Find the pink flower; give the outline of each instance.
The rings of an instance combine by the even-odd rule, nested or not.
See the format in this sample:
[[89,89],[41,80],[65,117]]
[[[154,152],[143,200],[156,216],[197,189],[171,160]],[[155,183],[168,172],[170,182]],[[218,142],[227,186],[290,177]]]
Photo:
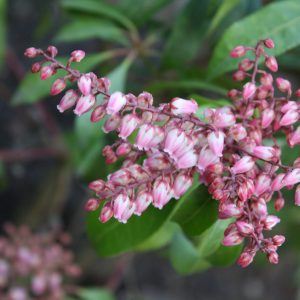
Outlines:
[[155,132],[154,127],[154,126],[147,124],[145,124],[140,127],[138,134],[136,138],[135,145],[139,150],[144,150],[142,149],[149,150],[151,145],[151,141],[154,137]]
[[91,93],[91,89],[92,85],[91,78],[87,75],[82,75],[79,79],[77,83],[78,83],[78,87],[81,93],[85,96],[89,95]]
[[151,193],[147,191],[142,191],[137,194],[135,202],[136,205],[134,214],[140,216],[148,207],[153,201],[153,197]]
[[276,46],[275,45],[272,39],[269,38],[265,40],[264,43],[264,44],[267,48],[272,49]]
[[76,106],[74,112],[76,115],[80,116],[88,111],[93,107],[96,102],[96,99],[94,95],[88,94],[90,95],[85,96],[81,96],[78,101]]
[[236,227],[241,235],[245,236],[249,236],[250,235],[254,232],[254,228],[253,225],[244,221],[238,221],[234,224],[236,224]]
[[231,110],[227,107],[222,107],[224,108],[217,109],[214,114],[213,121],[213,123],[216,127],[221,128],[229,127],[235,124],[235,117]]
[[70,108],[73,107],[76,103],[79,97],[78,96],[74,90],[68,90],[63,97],[60,102],[57,106],[57,108],[61,113]]
[[238,58],[245,55],[247,50],[245,46],[238,46],[234,48],[230,53],[231,57],[236,58]]
[[265,64],[267,67],[268,68],[273,72],[277,72],[278,70],[278,66],[276,58],[272,56],[267,56],[265,60]]
[[52,76],[54,73],[53,67],[52,69],[50,66],[45,66],[41,68],[40,75],[41,80],[45,80]]
[[183,172],[180,172],[175,178],[173,186],[174,195],[175,199],[179,199],[191,186],[193,182],[193,177]]
[[85,206],[85,210],[88,211],[93,211],[97,210],[98,206],[99,208],[99,203],[98,199],[92,198],[91,198],[86,202]]
[[283,185],[286,186],[290,186],[295,184],[299,182],[300,182],[300,169],[298,168],[294,169],[292,171],[285,175],[282,181]]
[[287,80],[283,78],[279,77],[276,80],[276,84],[278,89],[282,92],[290,92],[291,90],[291,83]]
[[172,158],[173,156],[173,155],[176,150],[184,145],[185,145],[185,141],[186,137],[184,132],[181,130],[177,128],[174,128],[167,133],[164,143],[164,151],[168,153]]
[[262,123],[262,128],[267,128],[271,124],[275,117],[275,113],[273,109],[268,108],[266,109],[262,112],[262,118],[261,125]]
[[244,268],[251,264],[253,260],[255,253],[255,251],[253,254],[246,251],[244,252],[242,252],[237,262],[240,266]]
[[136,203],[132,201],[128,201],[130,202],[128,203],[120,218],[117,219],[121,222],[121,223],[126,224],[128,220],[134,213],[136,209]]
[[122,220],[122,216],[125,211],[129,205],[130,204],[130,200],[127,194],[123,193],[120,193],[113,201],[113,209],[114,217],[119,220]]
[[295,123],[299,120],[299,113],[295,110],[289,110],[284,114],[279,123],[281,127],[282,126],[287,126],[291,125]]
[[273,181],[271,185],[272,192],[273,191],[278,191],[284,187],[283,179],[285,176],[285,174],[283,173],[279,174],[278,174]]
[[65,89],[66,85],[65,81],[62,79],[56,79],[53,84],[51,88],[50,93],[52,95],[56,95],[60,93]]
[[193,150],[188,150],[181,156],[176,160],[176,164],[179,169],[184,169],[194,167],[197,163],[197,158],[198,158],[196,154]]
[[247,100],[253,97],[256,91],[256,87],[254,83],[249,82],[245,84],[243,88],[243,97],[246,101]]
[[234,165],[231,169],[232,173],[234,174],[238,174],[245,173],[251,170],[253,167],[255,163],[253,159],[249,156],[244,156],[234,164]]
[[125,106],[127,101],[125,96],[120,92],[114,92],[110,97],[106,108],[107,114],[112,115],[116,114],[117,113]]
[[192,114],[196,112],[198,108],[198,105],[195,100],[187,100],[179,98],[174,98],[171,102],[171,110],[173,114],[177,115],[188,114]]
[[221,157],[223,156],[224,141],[225,135],[223,131],[212,131],[208,136],[207,138],[208,142],[210,148],[216,156]]
[[165,179],[160,178],[156,179],[153,185],[153,193],[152,191],[153,199],[153,204],[156,208],[161,209],[169,202],[172,197],[172,190],[167,180]]
[[262,175],[259,175],[256,181],[255,188],[255,195],[258,196],[259,196],[270,189],[271,184],[271,180],[270,176],[269,176],[265,174],[260,174]]
[[85,56],[85,52],[82,50],[76,50],[71,53],[71,57],[74,62],[80,62]]
[[229,129],[229,133],[232,138],[236,141],[238,142],[238,141],[242,140],[247,137],[247,132],[245,128],[240,124],[235,124]]
[[280,220],[277,216],[269,215],[268,215],[264,221],[263,224],[264,222],[264,229],[266,230],[270,230],[277,225],[280,221]]
[[232,246],[237,245],[243,242],[244,238],[240,235],[238,230],[236,226],[232,226],[228,228],[227,228],[226,232],[225,230],[224,238],[222,242],[223,245],[226,246]]
[[257,157],[261,159],[269,161],[273,160],[276,156],[276,152],[274,148],[265,146],[256,146],[253,150],[253,154]]
[[198,159],[197,166],[200,169],[198,170],[204,171],[209,165],[214,164],[219,162],[219,157],[214,154],[211,149],[206,146],[201,149]]
[[124,117],[123,117],[121,122],[120,129],[119,137],[120,137],[123,139],[127,139],[128,136],[135,130],[138,125],[140,121],[138,117],[134,114],[128,114]]

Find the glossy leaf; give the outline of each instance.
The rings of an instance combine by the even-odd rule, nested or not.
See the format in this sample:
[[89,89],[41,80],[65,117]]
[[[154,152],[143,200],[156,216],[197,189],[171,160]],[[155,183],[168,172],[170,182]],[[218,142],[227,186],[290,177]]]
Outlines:
[[92,15],[94,15],[103,16],[111,19],[121,24],[125,27],[131,31],[136,31],[136,27],[135,26],[130,19],[129,19],[123,14],[113,7],[112,5],[106,4],[104,2],[100,1],[84,0],[86,1],[76,0],[63,0],[62,3],[63,7],[69,10],[73,10],[88,13]]
[[81,18],[74,21],[68,24],[63,26],[54,39],[59,42],[66,42],[83,41],[88,39],[99,38],[108,41],[119,43],[123,45],[128,46],[129,42],[124,32],[114,23],[107,20],[103,20],[95,18],[89,17],[91,18]]
[[239,45],[255,46],[258,40],[262,38],[270,38],[274,40],[276,44],[276,46],[274,50],[267,52],[277,56],[299,45],[300,43],[300,36],[298,32],[298,29],[300,25],[300,4],[292,1],[282,1],[280,2],[268,5],[262,9],[238,22],[234,23],[225,33],[215,48],[208,70],[208,77],[213,78],[233,69],[237,67],[237,61],[229,56],[230,51],[236,46]]
[[[13,97],[12,103],[16,105],[23,104],[33,103],[40,100],[44,97],[49,95],[51,86],[55,79],[59,77],[64,75],[62,71],[59,72],[47,80],[43,81],[39,79],[39,74],[32,74],[31,72],[26,74],[23,80],[19,86]],[[108,51],[97,54],[92,54],[86,57],[83,61],[78,64],[75,64],[72,66],[82,72],[90,71],[98,65],[114,56],[114,51]],[[61,58],[58,60],[66,64],[67,58]]]
[[98,219],[99,211],[88,214],[87,223],[88,234],[90,239],[98,254],[104,256],[112,256],[130,250],[145,241],[159,229],[166,222],[167,222],[176,204],[176,201],[170,201],[161,211],[153,207],[148,208],[140,217],[134,216],[130,218],[126,224],[122,224],[114,219],[112,219],[103,225]]
[[218,248],[216,252],[215,252],[210,256],[207,259],[213,266],[226,267],[231,265],[236,262],[242,250],[243,246],[242,244],[239,245],[230,247],[226,247],[222,245]]
[[196,182],[192,187],[182,198],[178,200],[179,204],[174,213],[172,220],[180,225],[184,232],[189,235],[194,236],[201,234],[205,230],[211,226],[217,217],[217,202],[210,197],[206,187]]

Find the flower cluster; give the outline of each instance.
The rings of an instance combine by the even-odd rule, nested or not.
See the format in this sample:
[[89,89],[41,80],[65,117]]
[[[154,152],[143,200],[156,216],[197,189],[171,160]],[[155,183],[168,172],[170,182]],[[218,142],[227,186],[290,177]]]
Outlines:
[[[63,234],[58,240],[53,233],[46,233],[35,235],[26,227],[15,228],[13,225],[5,225],[6,236],[0,236],[0,298],[3,300],[31,300],[35,299],[52,300],[63,300],[67,290],[66,279],[77,277],[80,273],[79,267],[73,263],[73,256],[71,252],[65,250],[64,246],[70,239],[67,235]],[[69,286],[70,290],[73,287]]]
[[[231,89],[227,95],[232,102],[231,106],[205,110],[203,119],[197,117],[198,104],[193,100],[174,98],[168,103],[162,103],[157,106],[153,106],[153,96],[146,91],[138,95],[118,93],[108,94],[109,79],[97,77],[94,73],[82,74],[70,67],[70,62],[82,60],[84,54],[82,50],[73,51],[67,66],[60,64],[55,58],[57,50],[50,46],[46,52],[40,49],[32,48],[26,49],[25,56],[32,57],[40,55],[45,59],[33,65],[33,72],[41,71],[41,78],[45,79],[61,68],[67,71],[67,76],[55,81],[50,94],[56,94],[64,89],[66,80],[77,82],[77,88],[66,92],[58,106],[61,112],[74,106],[74,113],[78,115],[91,111],[91,122],[97,122],[106,117],[103,129],[106,133],[115,131],[120,138],[112,145],[107,146],[102,150],[107,163],[115,163],[120,156],[124,159],[121,168],[108,176],[107,181],[99,179],[90,183],[89,187],[97,196],[88,200],[85,207],[89,211],[95,211],[99,206],[100,202],[104,201],[99,218],[101,222],[106,222],[113,217],[124,223],[134,214],[141,215],[149,205],[162,209],[172,198],[179,199],[189,188],[196,179],[207,186],[212,198],[219,202],[219,219],[234,219],[225,231],[223,245],[232,246],[248,241],[238,261],[242,267],[249,266],[258,250],[264,252],[271,263],[278,263],[277,249],[284,243],[284,236],[265,237],[265,232],[270,230],[281,220],[276,216],[268,214],[268,204],[272,199],[276,210],[281,210],[285,202],[281,192],[284,187],[290,189],[300,182],[300,157],[291,167],[281,163],[281,148],[277,138],[286,135],[288,147],[293,147],[300,143],[300,127],[294,127],[299,120],[299,103],[292,100],[292,90],[290,81],[279,77],[274,80],[271,72],[276,72],[278,68],[276,58],[267,54],[268,48],[274,48],[273,40],[267,39],[259,41],[255,48],[239,46],[232,50],[231,57],[238,58],[251,53],[253,58],[244,58],[239,64],[238,69],[233,76],[233,80],[246,80],[241,90]],[[295,204],[300,206],[300,185],[296,187]],[[261,69],[258,62],[263,59],[266,69]],[[299,89],[293,96],[300,97]]]

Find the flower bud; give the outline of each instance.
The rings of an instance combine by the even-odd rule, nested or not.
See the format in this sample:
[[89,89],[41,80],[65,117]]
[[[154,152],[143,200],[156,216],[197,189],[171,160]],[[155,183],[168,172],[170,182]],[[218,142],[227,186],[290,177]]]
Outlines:
[[265,59],[265,63],[266,67],[272,71],[273,72],[277,72],[278,70],[278,66],[276,58],[272,56],[267,56]]
[[31,72],[33,73],[37,73],[41,70],[42,64],[39,62],[37,62],[33,64],[31,68]]
[[41,68],[41,71],[40,76],[41,80],[45,80],[52,76],[54,73],[54,71],[52,67],[48,66],[45,66]]
[[92,82],[90,77],[86,75],[82,75],[79,79],[77,83],[78,85],[78,87],[81,93],[85,96],[89,95],[91,92]]
[[136,205],[134,214],[140,216],[148,207],[153,201],[153,197],[151,193],[147,191],[142,191],[137,194],[135,202]]
[[264,40],[264,44],[267,48],[272,49],[276,46],[275,45],[272,39],[268,38],[269,39]]
[[255,163],[253,159],[249,156],[244,156],[244,157],[237,161],[231,169],[231,170],[233,174],[238,174],[245,173],[251,170],[253,167]]
[[254,214],[259,218],[264,219],[266,218],[268,213],[267,210],[267,206],[265,201],[264,198],[260,198],[256,201],[253,201],[251,206]]
[[241,81],[245,79],[246,77],[246,73],[244,71],[240,70],[236,71],[235,73],[233,73],[232,77],[234,81]]
[[269,161],[271,161],[276,157],[276,153],[274,148],[273,147],[261,146],[256,146],[253,150],[253,154],[257,157],[264,160]]
[[114,115],[112,115],[104,124],[102,128],[105,134],[106,133],[113,131],[114,131],[119,127],[121,120],[121,119],[120,115],[116,114]]
[[290,172],[285,175],[282,181],[283,185],[286,186],[291,186],[299,182],[300,182],[300,168],[295,168],[297,169],[294,169]]
[[210,148],[216,156],[221,157],[223,156],[224,140],[225,136],[224,132],[219,130],[220,131],[213,131],[210,133],[209,134],[207,138],[208,142]]
[[62,79],[56,79],[53,84],[50,91],[50,94],[54,96],[55,95],[59,94],[60,93],[65,89],[66,85],[65,81]]
[[238,221],[235,223],[238,230],[240,234],[244,236],[248,236],[252,234],[254,232],[254,228],[253,225],[244,221]]
[[198,108],[198,105],[195,100],[187,100],[179,98],[173,98],[171,102],[171,110],[173,114],[178,115],[192,114],[196,112]]
[[94,95],[88,94],[90,95],[85,96],[81,96],[78,101],[74,110],[74,113],[79,116],[80,116],[85,113],[89,111],[93,107],[96,102],[96,99]]
[[140,122],[139,118],[134,114],[127,114],[122,118],[120,126],[120,130],[119,137],[121,137],[123,139],[127,139],[132,133],[136,128]]
[[76,50],[71,53],[71,57],[72,61],[76,62],[80,62],[85,56],[85,52],[81,50]]
[[255,188],[255,195],[258,196],[259,196],[264,193],[270,189],[271,181],[271,180],[270,176],[265,174],[260,174],[262,175],[259,175],[256,181]]
[[172,190],[167,180],[162,178],[157,178],[159,179],[156,179],[153,185],[153,189],[152,193],[153,197],[153,206],[154,206],[159,209],[161,209],[169,202],[172,197]]
[[185,174],[187,173],[180,172],[175,178],[173,186],[174,195],[175,199],[179,199],[191,186],[193,182],[193,180],[192,176]]
[[113,205],[114,217],[119,220],[122,219],[122,215],[125,211],[130,202],[130,200],[127,194],[123,193],[122,193],[118,195],[117,196],[113,201]]
[[274,264],[278,264],[279,260],[279,257],[277,252],[272,252],[267,255],[267,256],[270,263]]
[[121,146],[120,144],[116,150],[116,154],[119,156],[124,156],[128,154],[131,150],[132,148],[131,144],[127,143],[122,143]]
[[95,108],[92,113],[91,116],[91,122],[97,122],[104,118],[105,114],[106,116],[106,111],[104,106],[102,105],[100,105],[96,107]]
[[274,207],[276,211],[279,211],[284,207],[285,201],[283,197],[277,197],[274,203]]
[[230,53],[231,57],[233,58],[237,58],[241,57],[245,55],[247,50],[246,47],[242,46],[238,46],[234,48]]
[[219,162],[219,157],[214,154],[211,149],[206,146],[201,149],[198,159],[197,166],[201,171],[204,171],[209,165],[214,164]]
[[300,206],[300,185],[298,184],[296,188],[295,195],[295,205]]
[[86,202],[85,206],[85,210],[89,212],[97,210],[97,209],[99,206],[99,200],[95,198],[91,198]]
[[243,99],[247,100],[254,96],[256,89],[256,88],[255,84],[254,84],[250,82],[249,82],[245,84],[243,88]]
[[61,113],[70,108],[73,107],[76,103],[78,99],[78,97],[77,93],[73,90],[68,90],[63,97],[60,102],[57,106],[57,108]]
[[299,120],[299,113],[295,110],[291,110],[287,112],[286,112],[281,119],[279,123],[281,127],[282,126],[289,126],[295,123]]
[[279,77],[276,80],[276,84],[278,89],[282,92],[290,92],[291,90],[291,83],[287,80],[283,78]]
[[27,48],[24,53],[25,56],[29,58],[33,58],[37,56],[39,53],[38,49],[37,49],[33,47],[29,47],[31,48]]
[[267,230],[272,230],[272,228],[276,226],[280,221],[280,220],[277,216],[269,215],[268,215],[264,221],[263,224],[264,222],[264,229]]
[[97,180],[95,180],[89,183],[89,184],[88,188],[96,192],[97,193],[101,191],[105,188],[105,182],[103,180],[99,179]]
[[254,66],[254,61],[247,58],[243,60],[242,60],[240,64],[239,65],[239,69],[243,71],[247,71],[251,70]]
[[262,112],[262,119],[261,124],[263,129],[267,128],[271,124],[275,117],[275,113],[273,109],[268,108],[266,109]]
[[223,245],[226,246],[234,246],[242,243],[244,239],[239,233],[237,228],[236,226],[233,226],[226,228],[229,229],[224,232],[224,238],[222,242]]
[[273,191],[278,191],[282,189],[282,187],[284,187],[283,179],[285,176],[285,174],[283,173],[279,174],[278,174],[273,181],[271,185],[272,192]]
[[237,263],[242,267],[244,268],[251,264],[253,260],[254,256],[254,254],[251,254],[247,251],[243,252],[242,252],[238,259]]
[[126,104],[126,97],[120,92],[114,92],[110,97],[106,108],[107,114],[113,115],[119,112]]
[[101,213],[99,219],[101,223],[105,223],[111,219],[113,215],[114,211],[113,210],[112,202],[111,201],[107,201],[104,205],[101,211]]
[[280,247],[285,241],[285,237],[282,235],[275,235],[272,239],[273,242],[276,246]]

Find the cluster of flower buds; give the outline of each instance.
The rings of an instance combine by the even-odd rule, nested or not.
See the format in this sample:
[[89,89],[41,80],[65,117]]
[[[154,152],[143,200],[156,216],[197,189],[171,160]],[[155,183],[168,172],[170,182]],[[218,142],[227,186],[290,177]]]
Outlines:
[[[194,100],[175,98],[168,103],[162,103],[157,106],[153,106],[153,96],[145,91],[137,96],[120,92],[108,94],[109,82],[106,78],[97,78],[94,73],[83,74],[59,63],[45,51],[29,48],[24,54],[30,57],[41,54],[45,60],[51,62],[50,69],[61,68],[67,71],[67,77],[78,84],[77,90],[68,90],[57,108],[61,111],[74,106],[74,112],[79,115],[91,110],[91,122],[97,122],[105,117],[104,132],[117,132],[119,139],[113,144],[102,149],[107,163],[114,163],[121,157],[123,167],[108,176],[107,181],[99,179],[90,183],[89,188],[95,192],[96,197],[89,199],[86,204],[87,211],[95,211],[101,205],[100,222],[106,222],[113,217],[124,223],[134,214],[139,216],[151,205],[161,210],[172,198],[178,199],[186,192],[196,179],[207,186],[212,198],[219,202],[219,218],[236,220],[225,230],[223,244],[227,246],[233,246],[248,240],[247,244],[238,261],[242,267],[249,266],[258,250],[264,252],[271,263],[278,263],[277,248],[283,244],[285,238],[279,234],[269,238],[264,236],[264,232],[270,230],[280,221],[278,217],[268,214],[268,204],[272,199],[276,210],[281,210],[285,202],[281,192],[284,187],[290,189],[300,182],[300,158],[290,167],[282,164],[280,144],[277,140],[280,132],[286,135],[288,146],[293,147],[300,142],[300,127],[295,127],[299,119],[300,104],[292,100],[291,84],[287,79],[279,78],[273,81],[273,75],[259,66],[259,60],[264,57],[266,69],[276,73],[278,69],[275,57],[267,55],[267,48],[274,48],[273,40],[268,39],[259,41],[255,48],[239,46],[232,50],[231,56],[235,58],[241,57],[248,53],[253,54],[253,59],[245,58],[240,62],[238,70],[233,76],[234,80],[247,80],[241,90],[231,89],[228,94],[233,106],[206,110],[203,119],[197,117],[196,113],[198,106]],[[296,189],[295,204],[300,206],[300,185]],[[74,53],[82,53],[78,50],[72,53],[71,62]],[[300,97],[299,89],[294,95]],[[275,95],[275,87],[280,95]]]
[[69,290],[73,290],[75,286],[71,286],[69,281],[80,274],[80,270],[78,266],[73,263],[73,254],[65,249],[65,245],[69,243],[70,237],[63,233],[59,237],[52,233],[33,234],[26,226],[17,228],[9,224],[4,227],[6,235],[0,237],[0,298],[3,300],[32,300],[36,299],[51,300],[63,300]]

